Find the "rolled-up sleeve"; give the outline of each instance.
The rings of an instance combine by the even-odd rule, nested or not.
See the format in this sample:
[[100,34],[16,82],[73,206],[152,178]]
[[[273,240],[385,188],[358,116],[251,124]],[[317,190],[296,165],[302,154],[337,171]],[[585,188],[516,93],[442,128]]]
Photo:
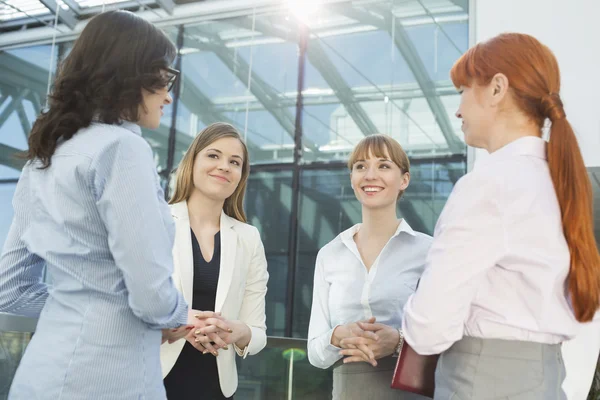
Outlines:
[[504,219],[498,198],[502,195],[501,186],[498,182],[481,179],[477,176],[467,175],[458,182],[445,207],[436,225],[433,243],[428,255],[425,270],[415,294],[410,297],[404,309],[403,328],[405,339],[417,352],[424,355],[441,353],[463,337],[465,323],[469,316],[471,304],[486,273],[500,260],[506,249]]
[[331,337],[336,327],[331,325],[329,307],[328,303],[329,297],[329,283],[325,280],[323,268],[322,254],[320,252],[317,256],[314,277],[313,298],[309,325],[308,340],[308,358],[310,363],[316,367],[326,369],[343,357],[339,353],[341,349],[331,344]]
[[97,208],[108,233],[108,245],[117,266],[123,274],[124,282],[128,292],[128,303],[134,314],[154,329],[171,328],[187,323],[187,306],[182,296],[175,288],[171,276],[173,272],[172,246],[173,242],[171,222],[164,217],[170,214],[159,187],[151,149],[145,140],[138,135],[124,134],[112,143],[99,151],[90,166],[90,180],[95,193]]

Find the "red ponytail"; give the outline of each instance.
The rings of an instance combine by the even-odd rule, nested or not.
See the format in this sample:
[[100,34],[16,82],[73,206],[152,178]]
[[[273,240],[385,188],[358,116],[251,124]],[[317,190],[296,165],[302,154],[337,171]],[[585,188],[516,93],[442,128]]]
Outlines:
[[469,86],[473,82],[486,86],[497,73],[502,73],[507,77],[515,100],[520,109],[535,121],[541,130],[547,117],[552,122],[548,147],[548,163],[561,211],[564,234],[570,251],[570,269],[568,286],[575,315],[579,322],[590,322],[600,305],[600,258],[593,231],[592,188],[574,132],[566,117],[560,97],[560,75],[557,61],[551,50],[530,35],[510,33],[500,35],[470,49],[456,62],[451,71],[451,79],[456,87]]

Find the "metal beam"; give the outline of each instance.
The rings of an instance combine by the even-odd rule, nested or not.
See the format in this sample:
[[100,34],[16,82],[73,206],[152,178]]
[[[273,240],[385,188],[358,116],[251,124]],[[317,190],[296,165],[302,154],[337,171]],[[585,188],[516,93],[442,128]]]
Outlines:
[[36,92],[32,92],[28,98],[31,102],[33,106],[35,114],[38,115],[41,113],[42,109],[41,99],[39,94]]
[[74,0],[62,0],[62,2],[66,5],[78,16],[81,14],[81,8],[80,8],[78,3]]
[[[191,112],[197,114],[206,125],[217,122],[225,122],[237,127],[241,131],[244,127],[240,127],[238,123],[230,118],[224,115],[222,110],[217,107],[198,87],[191,79],[184,75],[182,85],[181,100]],[[256,154],[264,151],[249,141],[246,144],[249,150]],[[259,133],[249,129],[248,131],[260,136]]]
[[48,8],[52,14],[58,13],[58,20],[72,30],[74,29],[78,21],[76,16],[71,9],[67,10],[63,9],[57,5],[56,0],[39,0],[42,4]]
[[450,0],[451,2],[462,9],[463,11],[468,12],[469,4],[469,0]]
[[10,96],[7,94],[3,94],[0,98],[0,109],[1,109],[5,102]]
[[403,217],[406,218],[411,227],[416,231],[425,233],[429,232],[433,233],[431,228],[426,225],[422,218],[417,211],[412,201],[407,198],[404,198],[397,202]]
[[0,144],[0,165],[7,166],[19,170],[21,170],[27,161],[24,159],[17,158],[16,155],[24,151],[1,143]]
[[[420,57],[416,48],[402,25],[399,23],[394,26],[394,35],[392,39],[405,60],[424,94],[432,113],[438,124],[447,143],[449,150],[453,153],[464,153],[466,149],[465,145],[455,134],[445,108],[440,99],[436,94],[435,84],[430,77],[423,62]],[[385,11],[385,16],[377,15],[346,6],[331,8],[339,13],[362,23],[374,26],[387,32],[392,35],[391,29],[393,14],[389,11]]]
[[[307,55],[312,65],[317,69],[328,84],[353,120],[364,135],[377,133],[378,129],[356,99],[352,90],[341,75],[322,47],[318,40],[312,40],[308,42],[307,51]],[[289,41],[290,37],[289,33],[274,26],[261,21],[255,21],[255,29],[263,34]],[[252,22],[247,18],[242,19],[238,19],[243,27],[247,28],[251,28]]]
[[173,15],[173,12],[175,7],[175,3],[171,0],[156,0],[156,3],[166,12],[170,15]]
[[31,125],[24,109],[22,102],[20,103],[16,109],[17,113],[19,119],[24,132],[24,134],[26,138],[28,137],[31,131]]
[[[403,100],[402,103],[419,98],[425,98],[417,82],[410,82],[408,83],[397,83],[392,86],[388,85],[380,85],[376,87],[369,86],[353,88],[354,96],[357,102],[366,102],[381,101],[382,92],[387,94],[390,101],[399,100]],[[303,96],[303,104],[312,106],[317,105],[336,105],[341,103],[333,90],[329,89],[312,93],[305,93]],[[214,104],[223,112],[232,111],[245,107],[247,100],[247,96],[239,96],[217,97],[213,99]],[[448,83],[436,83],[436,94],[439,96],[452,95],[456,95],[456,89],[449,80]],[[280,106],[287,107],[294,107],[296,100],[294,91],[283,94],[284,98],[280,102]],[[254,98],[248,102],[249,111],[262,110],[262,105]],[[402,105],[397,106],[404,109]]]
[[8,87],[20,89],[21,88],[27,88],[45,98],[47,87],[48,71],[42,68],[28,62],[7,52],[0,52],[0,66],[2,66],[2,72],[0,75],[0,84]]
[[[280,106],[280,94],[261,78],[253,71],[251,73],[249,65],[243,58],[236,55],[233,50],[229,49],[222,40],[218,36],[196,29],[199,34],[209,39],[207,43],[203,42],[192,37],[188,34],[186,37],[186,45],[213,52],[243,84],[247,84],[248,76],[250,72],[251,80],[250,91],[260,102],[264,107],[277,121],[293,139],[295,130],[294,121],[294,116],[286,109]],[[305,137],[303,145],[315,152],[318,152],[318,147]]]
[[356,99],[352,90],[345,81],[318,41],[314,40],[309,42],[307,50],[307,55],[313,66],[317,68],[330,87],[336,94],[353,120],[364,135],[374,134],[378,132],[377,128],[360,104]]
[[30,90],[26,88],[21,90],[18,94],[15,95],[14,92],[11,96],[11,101],[6,107],[0,114],[0,128],[4,124],[11,114],[18,109],[21,105],[22,99],[29,94]]

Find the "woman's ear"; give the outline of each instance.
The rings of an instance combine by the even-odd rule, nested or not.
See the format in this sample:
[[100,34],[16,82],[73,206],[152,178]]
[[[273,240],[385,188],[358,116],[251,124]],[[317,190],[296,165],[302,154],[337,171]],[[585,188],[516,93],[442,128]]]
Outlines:
[[405,191],[409,185],[410,181],[410,174],[411,173],[407,172],[402,175],[402,182],[400,191]]

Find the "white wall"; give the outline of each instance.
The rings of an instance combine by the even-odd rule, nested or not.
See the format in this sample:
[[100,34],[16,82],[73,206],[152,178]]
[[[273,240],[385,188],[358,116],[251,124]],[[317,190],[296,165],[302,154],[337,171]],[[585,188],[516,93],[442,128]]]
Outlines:
[[587,166],[600,166],[600,19],[600,1],[596,0],[472,0],[472,21],[475,25],[474,33],[476,42],[483,41],[503,32],[520,32],[532,35],[551,48],[558,60],[561,69],[562,83],[561,93],[567,116],[573,126],[578,138]]
[[[600,22],[597,18],[600,14],[600,1],[596,0],[471,0],[472,30],[474,37],[473,43],[485,40],[503,32],[519,32],[533,35],[552,49],[558,60],[561,70],[562,84],[561,93],[567,116],[574,128],[587,166],[600,166]],[[563,344],[563,353],[567,375],[563,387],[569,400],[585,400],[590,387],[600,347],[600,322],[584,325],[581,334],[572,341]],[[475,153],[475,162],[488,154],[478,149]]]

